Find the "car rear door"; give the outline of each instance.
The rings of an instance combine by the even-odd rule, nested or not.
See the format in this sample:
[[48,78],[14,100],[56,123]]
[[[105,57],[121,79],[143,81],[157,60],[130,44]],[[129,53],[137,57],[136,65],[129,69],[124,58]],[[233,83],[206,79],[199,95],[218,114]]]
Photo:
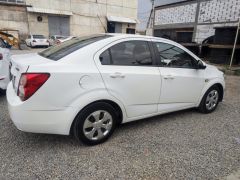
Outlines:
[[121,100],[125,107],[128,117],[131,118],[157,113],[157,106],[160,94],[161,80],[159,70],[155,65],[153,54],[151,51],[151,40],[138,38],[129,38],[116,41],[108,45],[97,53],[94,58],[98,68],[101,74],[108,92],[117,99]]
[[170,43],[164,42],[158,41],[160,42],[152,42],[155,49],[157,59],[158,59],[160,67],[159,68],[161,76],[162,81],[162,85],[161,94],[159,102],[159,111],[165,110],[169,108],[177,108],[190,107],[195,105],[198,101],[203,88],[205,82],[204,75],[204,69],[196,69],[197,60],[185,49]]

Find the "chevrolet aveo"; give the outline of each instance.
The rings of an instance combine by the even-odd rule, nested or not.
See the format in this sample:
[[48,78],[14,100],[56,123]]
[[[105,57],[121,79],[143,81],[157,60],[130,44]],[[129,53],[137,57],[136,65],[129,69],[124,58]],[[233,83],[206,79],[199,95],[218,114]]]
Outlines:
[[223,73],[213,66],[206,64],[184,47],[170,40],[159,38],[136,35],[108,34],[102,34],[80,38],[76,38],[59,45],[47,49],[37,54],[20,55],[13,58],[11,71],[12,81],[8,84],[7,95],[8,105],[11,118],[18,129],[27,132],[72,135],[86,144],[93,145],[101,143],[109,138],[118,124],[179,110],[197,107],[202,113],[209,113],[215,110],[218,104],[223,98],[225,84]]

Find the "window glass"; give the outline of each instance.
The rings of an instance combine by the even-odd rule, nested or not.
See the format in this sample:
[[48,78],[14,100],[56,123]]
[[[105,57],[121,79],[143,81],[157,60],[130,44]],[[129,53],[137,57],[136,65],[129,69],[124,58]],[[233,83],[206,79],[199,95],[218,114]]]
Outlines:
[[167,67],[186,68],[193,68],[195,65],[195,61],[193,57],[183,50],[173,45],[164,43],[157,42],[155,44],[157,51],[158,54],[157,55],[160,60],[162,65]]
[[95,35],[91,36],[87,36],[85,37],[74,38],[58,45],[57,46],[53,46],[39,53],[39,55],[40,55],[46,58],[57,61],[58,60],[86,46],[98,41],[99,41],[112,36],[106,35]]
[[110,55],[110,51],[108,48],[107,50],[103,52],[100,56],[100,61],[102,65],[108,65],[112,64],[111,61]]
[[[108,53],[105,51],[100,57],[101,63],[104,65],[122,65],[137,66],[141,66],[152,65],[153,63],[150,50],[147,42],[143,41],[126,41],[128,42],[123,42],[115,45],[108,49]],[[102,57],[105,56],[105,60],[101,60]]]
[[45,39],[45,36],[41,35],[33,35],[33,39]]

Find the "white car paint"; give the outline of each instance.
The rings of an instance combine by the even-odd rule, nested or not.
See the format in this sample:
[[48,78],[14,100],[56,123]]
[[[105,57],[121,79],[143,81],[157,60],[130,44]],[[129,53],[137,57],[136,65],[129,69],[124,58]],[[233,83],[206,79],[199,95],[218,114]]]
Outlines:
[[0,89],[2,90],[6,90],[7,88],[7,86],[10,80],[10,76],[9,69],[11,58],[9,49],[0,47],[0,54],[2,57],[2,59],[0,59]]
[[42,35],[29,35],[27,39],[25,41],[27,46],[34,47],[40,46],[44,46],[48,47],[50,44],[49,40],[45,37]]
[[[11,72],[15,80],[8,85],[7,96],[9,111],[11,118],[18,129],[28,132],[58,134],[68,135],[73,121],[76,116],[83,108],[92,103],[101,100],[106,100],[114,102],[119,106],[122,112],[122,123],[127,122],[165,113],[193,107],[198,107],[203,96],[208,89],[214,84],[219,83],[224,88],[225,86],[223,74],[218,69],[203,62],[207,67],[203,69],[166,68],[155,66],[156,67],[133,66],[105,66],[100,63],[99,56],[103,51],[114,45],[124,41],[137,40],[152,42],[163,42],[171,44],[184,50],[194,58],[199,61],[199,58],[182,46],[172,41],[164,39],[137,35],[127,35],[115,34],[110,37],[94,43],[77,50],[57,61],[50,60],[37,54],[14,56]],[[27,100],[23,101],[17,96],[16,91],[21,74],[26,72],[30,73],[45,72],[50,73],[50,77],[44,85],[31,97]]]

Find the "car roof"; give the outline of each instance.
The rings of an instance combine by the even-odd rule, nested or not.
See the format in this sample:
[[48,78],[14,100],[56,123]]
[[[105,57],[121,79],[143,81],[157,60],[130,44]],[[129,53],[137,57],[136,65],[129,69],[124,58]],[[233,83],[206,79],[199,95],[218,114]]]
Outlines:
[[174,41],[164,38],[149,36],[143,35],[129,34],[113,33],[103,33],[103,34],[112,36],[114,39],[114,37],[118,39],[129,38],[139,38],[150,39],[154,41],[157,41],[171,44],[185,50],[186,51],[193,56],[193,57],[198,58],[196,55],[180,44]]
[[113,37],[120,38],[118,39],[125,38],[145,38],[158,41],[167,42],[173,44],[177,45],[175,44],[179,44],[174,41],[164,38],[157,37],[151,36],[142,35],[134,34],[130,34],[114,33],[103,33],[103,34],[112,36]]
[[113,36],[118,37],[116,36],[120,37],[124,37],[125,38],[130,37],[134,37],[149,38],[155,38],[153,36],[149,36],[134,34],[130,34],[116,33],[104,33],[107,35]]

